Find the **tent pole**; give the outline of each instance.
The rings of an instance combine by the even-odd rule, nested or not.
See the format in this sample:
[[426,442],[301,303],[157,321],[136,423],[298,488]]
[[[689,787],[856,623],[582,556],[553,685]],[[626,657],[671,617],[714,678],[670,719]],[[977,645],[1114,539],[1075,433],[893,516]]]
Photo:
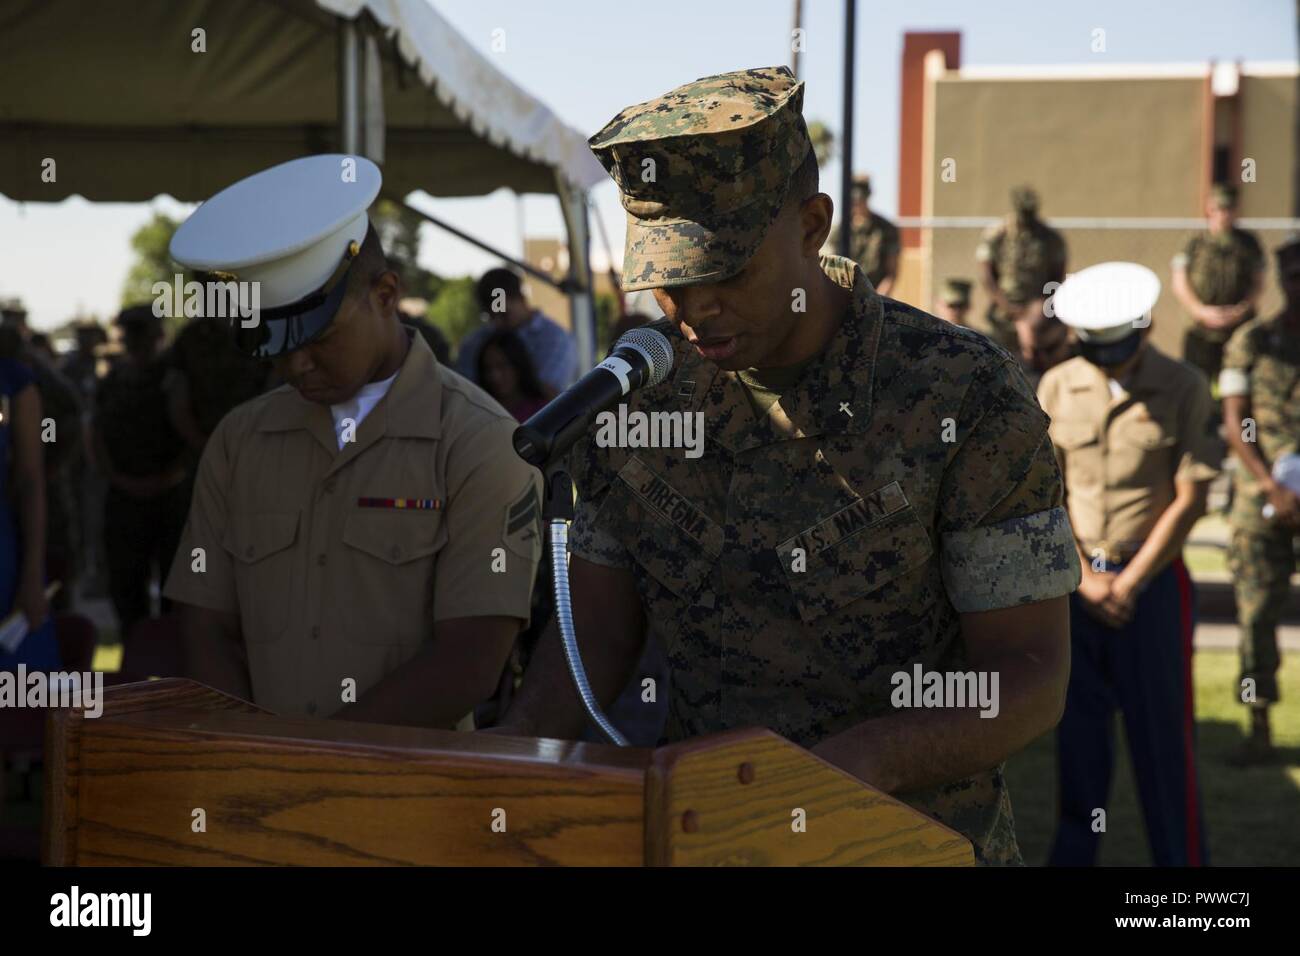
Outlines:
[[558,193],[566,226],[569,264],[568,281],[572,291],[569,297],[571,328],[576,340],[580,370],[594,365],[596,343],[595,308],[590,260],[590,234],[586,194],[568,181],[558,169],[555,173]]
[[340,142],[342,154],[357,155],[360,147],[359,85],[359,39],[356,21],[340,19],[339,42],[339,95],[338,114],[340,126]]
[[527,263],[516,259],[486,243],[411,205],[403,199],[390,196],[384,196],[422,219],[472,245],[500,258],[510,265],[555,288],[566,295],[572,292],[571,282],[568,278],[559,280]]

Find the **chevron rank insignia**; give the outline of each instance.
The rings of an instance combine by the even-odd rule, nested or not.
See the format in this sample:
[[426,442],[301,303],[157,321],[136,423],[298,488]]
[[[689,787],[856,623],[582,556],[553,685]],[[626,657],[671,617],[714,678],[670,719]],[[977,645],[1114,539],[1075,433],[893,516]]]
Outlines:
[[531,561],[539,560],[541,552],[541,504],[536,482],[530,478],[526,486],[507,508],[503,536],[505,545],[514,553]]

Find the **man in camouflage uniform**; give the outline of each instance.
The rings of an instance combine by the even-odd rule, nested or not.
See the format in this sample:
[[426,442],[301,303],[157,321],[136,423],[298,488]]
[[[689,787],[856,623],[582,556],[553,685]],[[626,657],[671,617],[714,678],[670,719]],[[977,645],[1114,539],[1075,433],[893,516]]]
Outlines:
[[871,191],[870,177],[864,174],[855,177],[852,185],[851,236],[850,258],[857,263],[880,295],[890,296],[896,276],[900,244],[898,229],[891,221],[871,210],[869,206]]
[[[589,142],[620,187],[628,215],[624,288],[655,290],[676,355],[670,378],[631,397],[628,412],[669,409],[703,416],[703,456],[689,459],[682,449],[599,447],[592,433],[575,447],[569,464],[580,495],[572,531],[570,572],[575,624],[594,691],[606,703],[627,684],[647,632],[663,644],[672,674],[667,741],[748,726],[765,726],[936,818],[971,839],[979,862],[1019,863],[1003,761],[1057,720],[1067,679],[1067,600],[1080,575],[1045,417],[1012,358],[979,335],[878,295],[861,269],[848,259],[817,255],[832,225],[832,201],[821,192],[801,110],[803,87],[782,66],[707,77],[621,113]],[[572,738],[584,724],[557,639],[545,638],[501,731]],[[915,664],[927,672],[999,673],[1001,714],[994,720],[954,705],[923,714],[890,701]],[[644,182],[639,172],[650,157],[660,169],[655,182]]]
[[[1300,529],[1300,495],[1274,479],[1271,470],[1280,457],[1300,453],[1300,237],[1292,237],[1276,251],[1279,279],[1286,301],[1283,313],[1269,319],[1256,319],[1238,328],[1226,345],[1219,385],[1226,438],[1242,464],[1235,476],[1236,488],[1229,520],[1233,528],[1228,557],[1240,622],[1241,682],[1233,693],[1251,708],[1251,735],[1230,761],[1239,765],[1267,762],[1272,756],[1268,707],[1279,700],[1277,624],[1288,598],[1291,574],[1295,571],[1296,536]],[[1270,504],[1272,517],[1263,516]]]
[[985,232],[976,250],[981,284],[991,301],[986,316],[990,337],[1014,353],[1018,348],[1015,321],[1029,302],[1050,294],[1049,283],[1064,281],[1066,271],[1067,249],[1062,235],[1038,218],[1039,202],[1036,192],[1028,187],[1018,187],[1011,192],[1012,213]]
[[970,296],[972,284],[969,280],[950,278],[944,280],[941,291],[935,302],[935,315],[955,325],[966,326],[970,305]]
[[1265,262],[1259,242],[1252,233],[1236,227],[1237,190],[1232,185],[1221,184],[1214,187],[1207,205],[1208,231],[1192,237],[1184,249],[1173,261],[1173,291],[1192,319],[1184,334],[1184,358],[1204,372],[1211,383],[1217,382],[1222,363],[1224,345],[1236,329],[1254,316],[1256,304],[1262,289]]

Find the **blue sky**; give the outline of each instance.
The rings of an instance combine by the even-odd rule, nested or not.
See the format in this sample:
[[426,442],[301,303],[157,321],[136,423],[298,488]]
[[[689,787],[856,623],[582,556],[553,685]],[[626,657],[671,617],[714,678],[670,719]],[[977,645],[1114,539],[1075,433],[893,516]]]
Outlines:
[[[1087,0],[992,0],[984,3],[930,0],[887,3],[859,0],[854,166],[873,175],[876,206],[889,215],[896,210],[900,54],[904,31],[950,29],[962,32],[964,65],[1191,62],[1221,60],[1293,61],[1297,55],[1293,0]],[[705,74],[788,62],[792,0],[602,0],[438,0],[433,5],[499,68],[586,136],[596,130],[622,108]],[[158,208],[179,216],[185,209],[164,196],[151,204],[31,203],[20,206],[0,198],[0,229],[5,255],[0,277],[0,297],[22,296],[37,327],[56,326],[77,311],[112,315],[130,260],[129,235]],[[488,197],[456,200],[422,199],[420,205],[513,254],[521,250],[520,219],[529,235],[560,235],[562,227],[555,199],[542,196],[517,197],[503,190]],[[805,0],[805,116],[840,127],[843,0]],[[477,272],[493,264],[493,258],[429,226],[421,256],[426,266],[447,275]],[[613,185],[606,183],[593,196],[614,245],[621,245],[624,221]],[[1106,30],[1106,53],[1091,52],[1093,30]],[[505,29],[505,51],[491,52],[493,30]],[[838,183],[838,164],[825,169],[826,183]]]

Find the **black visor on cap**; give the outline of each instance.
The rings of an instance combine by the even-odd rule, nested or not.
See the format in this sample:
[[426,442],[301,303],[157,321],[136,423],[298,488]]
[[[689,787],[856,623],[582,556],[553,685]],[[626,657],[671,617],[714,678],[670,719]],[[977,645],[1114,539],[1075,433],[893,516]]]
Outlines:
[[1136,329],[1120,341],[1102,344],[1078,341],[1080,355],[1092,364],[1103,367],[1114,367],[1120,365],[1134,355],[1141,341],[1141,329]]
[[348,288],[348,276],[355,258],[351,254],[343,260],[331,281],[318,292],[289,305],[261,310],[257,324],[251,327],[244,327],[242,318],[235,318],[232,323],[237,348],[252,357],[262,359],[273,358],[293,351],[311,343],[329,326],[339,309]]

